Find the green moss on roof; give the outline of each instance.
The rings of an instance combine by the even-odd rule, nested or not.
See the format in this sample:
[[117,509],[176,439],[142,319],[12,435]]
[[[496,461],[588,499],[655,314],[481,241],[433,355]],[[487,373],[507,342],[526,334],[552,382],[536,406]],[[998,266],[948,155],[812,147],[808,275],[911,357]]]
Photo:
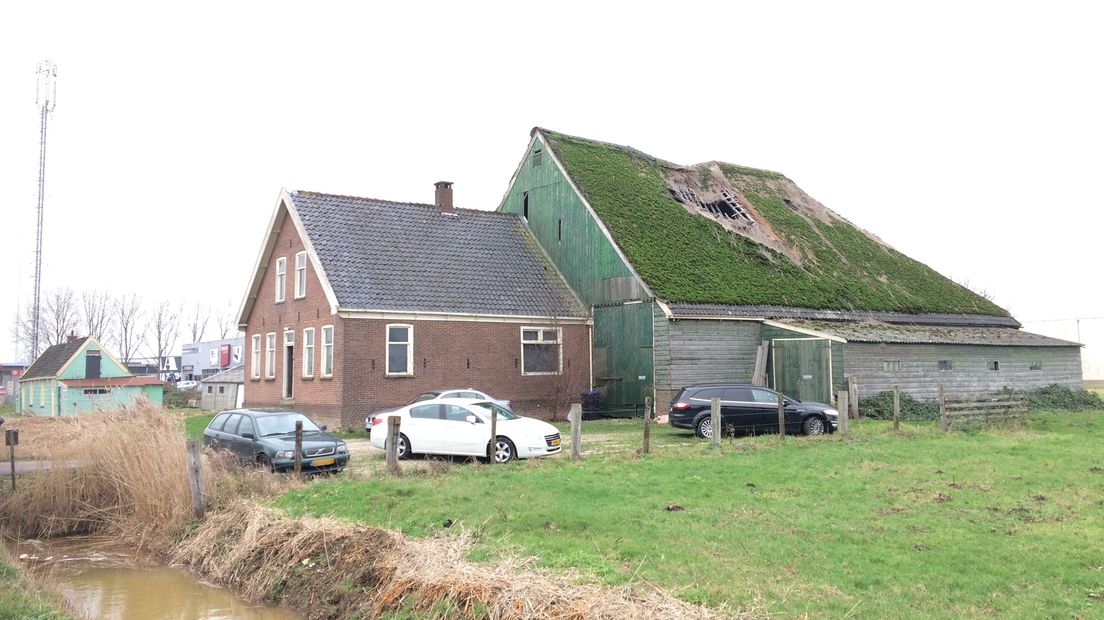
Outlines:
[[[828,222],[809,218],[787,206],[781,184],[791,182],[780,173],[717,163],[726,179],[755,207],[784,242],[801,256],[798,261],[727,229],[711,219],[691,213],[671,197],[661,173],[662,161],[632,149],[542,130],[576,186],[582,191],[635,269],[659,297],[670,301],[748,305],[781,305],[813,308],[916,312],[938,312],[1008,316],[1007,311],[922,264],[881,243],[837,215]],[[703,166],[698,169],[703,181],[708,178]]]

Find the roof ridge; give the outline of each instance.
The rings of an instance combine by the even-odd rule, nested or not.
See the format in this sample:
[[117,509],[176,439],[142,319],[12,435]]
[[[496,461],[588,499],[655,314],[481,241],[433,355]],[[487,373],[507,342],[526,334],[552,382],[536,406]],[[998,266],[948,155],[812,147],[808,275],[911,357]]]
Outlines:
[[[301,194],[306,195],[320,196],[357,201],[377,203],[384,206],[389,205],[401,206],[424,207],[432,209],[439,210],[439,205],[427,203],[399,201],[383,199],[342,194],[337,194],[307,190],[288,190],[294,199],[294,197]],[[498,214],[497,210],[491,210],[468,207],[454,207],[454,211],[461,211]],[[514,214],[503,214],[513,216]]]

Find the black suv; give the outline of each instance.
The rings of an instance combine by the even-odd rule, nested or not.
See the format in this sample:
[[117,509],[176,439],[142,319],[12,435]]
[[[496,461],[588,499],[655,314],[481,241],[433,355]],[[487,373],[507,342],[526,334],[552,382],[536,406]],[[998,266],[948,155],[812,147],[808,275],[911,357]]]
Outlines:
[[[725,432],[756,433],[769,433],[778,431],[778,393],[768,388],[747,384],[717,383],[695,385],[682,388],[671,402],[669,413],[669,422],[674,428],[692,429],[700,437],[712,437],[711,400],[715,397],[720,399],[722,425]],[[796,400],[785,396],[784,404],[785,410],[786,434],[801,433],[808,435],[820,435],[835,431],[839,412],[827,404]]]

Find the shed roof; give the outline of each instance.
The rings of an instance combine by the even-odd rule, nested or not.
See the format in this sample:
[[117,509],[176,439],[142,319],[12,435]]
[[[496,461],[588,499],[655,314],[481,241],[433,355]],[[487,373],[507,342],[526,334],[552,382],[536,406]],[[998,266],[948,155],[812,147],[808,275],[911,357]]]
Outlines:
[[22,375],[21,380],[55,377],[70,358],[83,347],[89,337],[81,337],[66,342],[53,345],[47,348]]
[[682,319],[728,318],[764,318],[790,321],[796,319],[835,321],[880,321],[885,323],[974,327],[997,327],[1018,328],[1022,325],[1015,318],[987,315],[936,313],[913,313],[878,311],[838,310],[762,305],[736,305],[683,303],[671,302],[666,304],[671,313],[671,318]]
[[301,191],[287,194],[297,217],[341,310],[432,312],[516,316],[586,318],[588,312],[517,215],[459,208],[452,213],[444,213],[435,205],[398,202]]
[[786,324],[796,327],[839,336],[851,342],[917,344],[952,344],[1006,346],[1052,347],[1080,347],[1080,344],[1006,327],[975,327],[893,324],[880,321],[838,322],[799,320],[787,320]]
[[229,383],[240,384],[244,383],[244,365],[239,365],[205,378],[201,379],[201,383]]
[[535,128],[533,133],[548,146],[638,274],[658,297],[667,301],[751,306],[760,305],[888,312],[967,314],[1009,316],[1006,310],[900,252],[819,203],[782,174],[714,161],[683,167],[631,148]]

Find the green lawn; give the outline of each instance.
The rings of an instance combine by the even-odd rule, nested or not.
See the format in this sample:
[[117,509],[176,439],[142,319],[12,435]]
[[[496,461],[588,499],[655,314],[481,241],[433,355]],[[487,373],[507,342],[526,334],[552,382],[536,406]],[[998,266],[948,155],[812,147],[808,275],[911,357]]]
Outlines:
[[211,413],[195,415],[184,418],[185,432],[188,438],[203,439],[203,432],[207,425],[217,412],[211,412]]
[[721,451],[667,426],[655,427],[652,455],[635,456],[640,422],[597,422],[584,424],[584,460],[572,463],[566,456],[505,466],[455,464],[440,468],[419,466],[432,474],[323,481],[285,495],[275,503],[295,515],[327,515],[400,530],[417,537],[457,531],[444,525],[453,521],[478,535],[471,557],[478,560],[509,554],[535,557],[538,567],[580,570],[584,577],[608,584],[649,581],[687,600],[732,609],[763,608],[773,614],[824,617],[1104,617],[1104,412],[1032,415],[1028,430],[940,434],[926,424],[904,425],[902,435],[893,434],[889,424],[876,421],[853,422],[853,438],[746,438],[726,441]]
[[16,569],[7,563],[4,558],[0,556],[0,620],[69,620],[71,616],[57,608],[48,596],[40,592],[20,576]]

